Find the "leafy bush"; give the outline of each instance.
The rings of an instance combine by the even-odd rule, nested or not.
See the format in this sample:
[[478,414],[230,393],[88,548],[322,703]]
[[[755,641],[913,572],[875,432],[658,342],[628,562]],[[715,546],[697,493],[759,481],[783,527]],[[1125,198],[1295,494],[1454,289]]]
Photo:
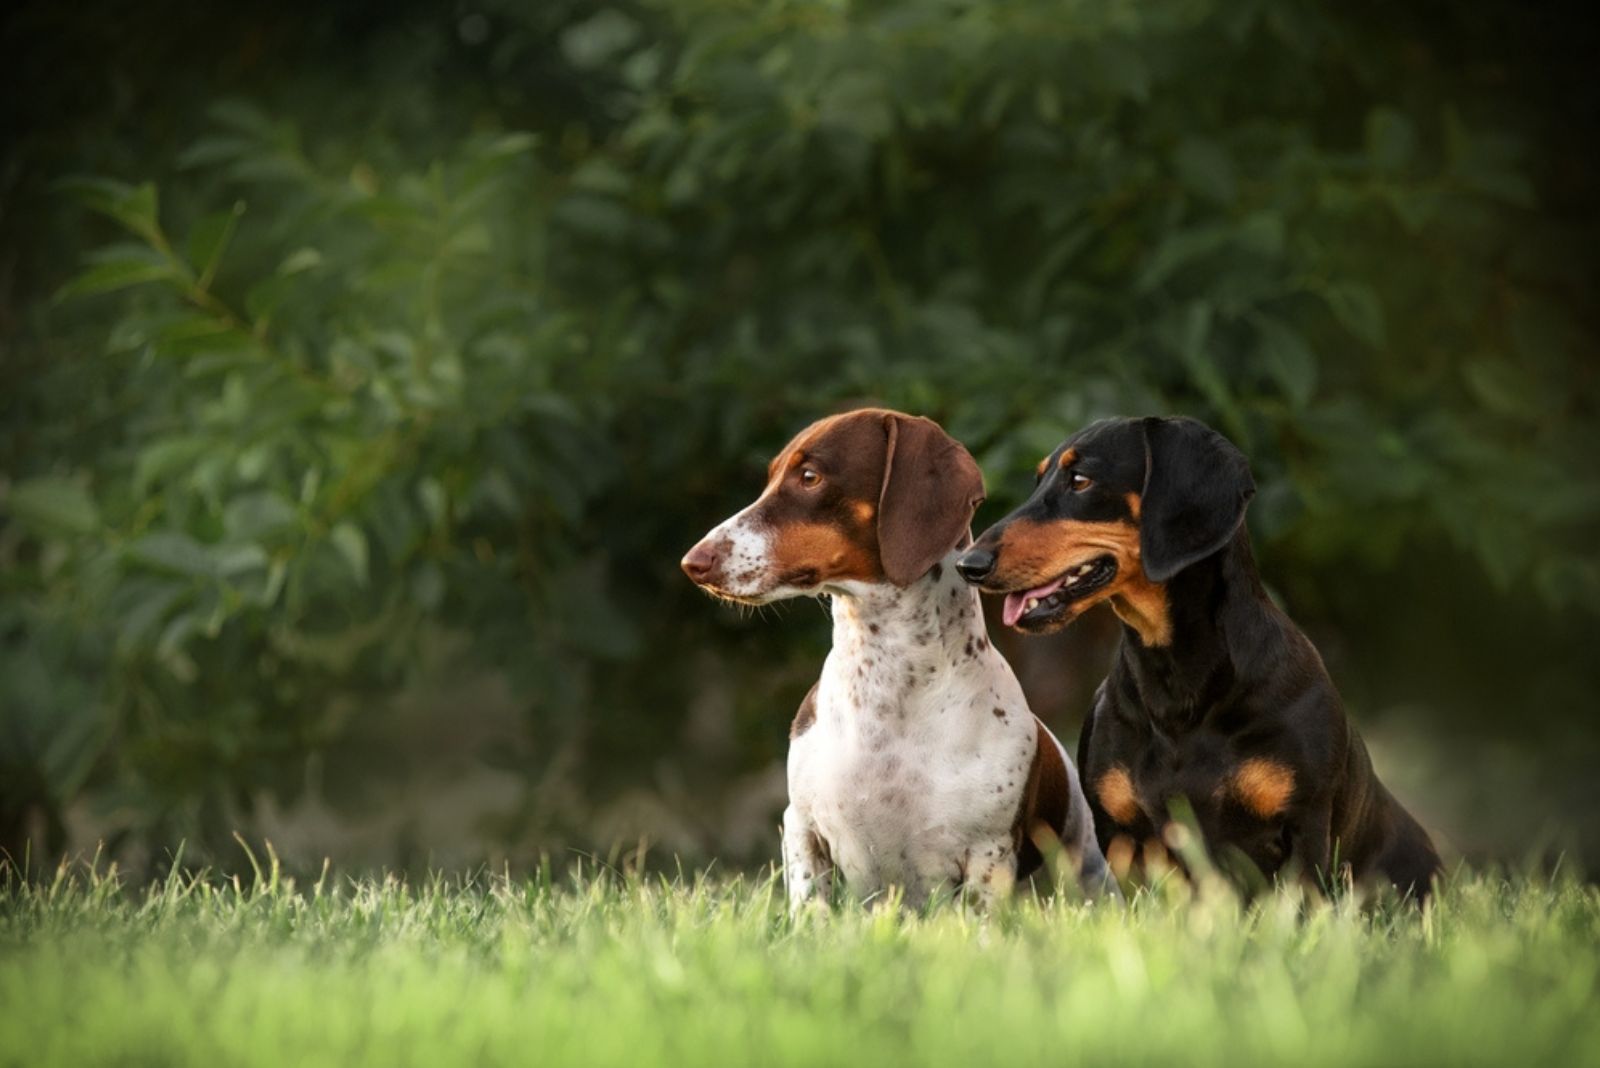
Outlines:
[[[118,228],[41,318],[36,345],[100,342],[31,387],[31,449],[5,495],[8,607],[3,625],[10,728],[0,744],[10,842],[27,807],[52,814],[91,784],[149,838],[214,841],[261,790],[292,797],[310,754],[335,752],[378,696],[393,690],[439,632],[469,633],[474,660],[508,669],[531,714],[530,781],[561,763],[597,792],[631,777],[671,744],[705,665],[688,651],[772,640],[695,611],[673,564],[699,531],[747,495],[764,454],[817,413],[867,399],[934,415],[975,449],[998,509],[1016,500],[1035,460],[1077,424],[1113,412],[1186,410],[1216,423],[1252,455],[1263,490],[1251,518],[1272,557],[1323,574],[1356,559],[1391,568],[1410,539],[1453,540],[1499,588],[1533,588],[1551,609],[1600,610],[1600,574],[1588,546],[1598,509],[1592,378],[1581,373],[1583,272],[1542,218],[1523,148],[1452,106],[1448,79],[1421,84],[1333,6],[1202,2],[827,5],[788,0],[751,10],[701,1],[636,9],[487,10],[472,33],[493,37],[501,107],[467,91],[438,103],[434,138],[420,148],[388,128],[352,135],[307,104],[283,118],[236,100],[213,106],[209,128],[176,160],[151,161],[169,183],[74,180],[67,188]],[[509,74],[531,55],[576,91],[564,112]],[[741,688],[770,715],[771,681]],[[378,98],[381,81],[342,87]],[[772,747],[749,738],[744,764]]]

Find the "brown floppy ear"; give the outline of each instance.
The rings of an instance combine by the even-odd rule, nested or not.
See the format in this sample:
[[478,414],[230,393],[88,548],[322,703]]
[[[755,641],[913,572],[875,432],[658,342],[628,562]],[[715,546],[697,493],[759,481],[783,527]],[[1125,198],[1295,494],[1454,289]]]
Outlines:
[[919,579],[969,532],[973,513],[984,498],[982,475],[968,450],[929,419],[895,414],[886,414],[887,453],[877,515],[877,529],[880,558],[885,576],[897,586],[904,587]]

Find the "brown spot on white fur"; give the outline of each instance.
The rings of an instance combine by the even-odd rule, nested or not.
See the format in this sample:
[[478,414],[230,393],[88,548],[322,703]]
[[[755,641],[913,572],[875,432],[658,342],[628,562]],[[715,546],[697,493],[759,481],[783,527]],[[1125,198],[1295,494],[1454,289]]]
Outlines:
[[816,718],[816,697],[817,687],[815,683],[804,698],[791,725],[790,736],[791,740],[799,737],[812,727]]
[[1241,763],[1235,770],[1229,780],[1230,793],[1245,807],[1260,818],[1267,819],[1279,814],[1286,809],[1294,791],[1295,777],[1293,770],[1285,764],[1263,758],[1251,758]]
[[1102,774],[1095,784],[1095,793],[1101,807],[1113,820],[1122,825],[1130,825],[1137,819],[1140,810],[1132,781],[1127,769],[1119,765]]

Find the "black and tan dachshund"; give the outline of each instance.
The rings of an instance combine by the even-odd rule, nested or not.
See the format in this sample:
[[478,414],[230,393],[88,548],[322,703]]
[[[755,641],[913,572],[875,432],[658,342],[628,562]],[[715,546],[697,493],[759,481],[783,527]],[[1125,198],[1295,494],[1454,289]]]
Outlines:
[[1359,884],[1387,880],[1402,892],[1425,898],[1441,864],[1426,832],[1379,781],[1315,647],[1264,592],[1243,518],[1256,488],[1245,456],[1219,433],[1187,417],[1098,421],[1068,440],[1039,465],[1036,490],[1022,506],[983,533],[955,565],[962,575],[988,592],[1004,594],[1003,622],[1029,634],[1058,631],[1094,604],[1107,601],[1124,625],[1120,647],[1082,734],[1078,757],[1102,848],[1109,858],[1130,856],[1130,845],[1160,838],[1176,799],[1186,799],[1213,858],[1241,873],[1240,858],[1268,877],[1290,870],[1321,881],[1352,874]]

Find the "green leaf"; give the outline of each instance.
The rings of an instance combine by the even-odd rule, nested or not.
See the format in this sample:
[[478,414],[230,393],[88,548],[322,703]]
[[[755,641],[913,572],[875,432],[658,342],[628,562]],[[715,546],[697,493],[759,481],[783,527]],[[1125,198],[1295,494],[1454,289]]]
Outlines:
[[216,563],[207,547],[186,534],[174,531],[163,531],[147,535],[127,546],[126,555],[131,562],[155,569],[192,577],[211,577],[217,573]]
[[1340,282],[1325,286],[1322,295],[1336,319],[1353,335],[1375,348],[1383,347],[1386,332],[1383,308],[1374,290],[1364,283]]
[[63,478],[46,476],[23,481],[12,487],[4,502],[6,511],[17,521],[40,535],[85,534],[95,531],[100,526],[100,517],[93,499],[80,483]]
[[281,276],[287,277],[313,269],[323,264],[323,257],[320,251],[311,247],[301,247],[292,252],[279,264],[276,273]]
[[156,281],[175,282],[181,280],[169,265],[142,258],[127,258],[98,263],[78,275],[59,289],[55,295],[57,301],[83,296],[115,291],[137,285]]
[[368,583],[369,567],[369,553],[368,542],[362,530],[351,522],[341,522],[334,527],[330,533],[330,540],[350,568],[352,574],[359,585],[364,586]]
[[229,501],[223,512],[223,524],[229,538],[237,542],[272,537],[296,525],[298,518],[297,510],[280,494],[270,491],[259,491],[244,494]]
[[635,20],[620,11],[608,8],[600,11],[588,19],[566,29],[560,36],[560,50],[574,66],[583,69],[598,67],[638,39],[641,28]]
[[1488,358],[1470,360],[1462,371],[1472,392],[1487,409],[1498,414],[1533,421],[1545,416],[1549,409],[1536,387],[1525,374],[1515,369],[1503,360]]
[[196,223],[191,232],[188,243],[189,261],[198,275],[200,289],[206,289],[215,275],[216,270],[236,228],[238,220],[245,210],[244,202],[236,201],[230,210],[207,215]]
[[1318,369],[1315,355],[1296,331],[1275,319],[1263,316],[1257,322],[1260,356],[1269,373],[1297,408],[1302,408],[1309,402],[1316,388]]
[[154,183],[146,182],[136,186],[110,179],[98,178],[74,178],[61,183],[61,188],[74,196],[87,207],[113,219],[130,231],[148,240],[160,235],[158,194]]
[[213,562],[215,573],[222,576],[232,576],[253,570],[266,568],[269,561],[268,555],[260,545],[247,543],[214,547],[208,550]]
[[1181,140],[1173,157],[1179,178],[1190,191],[1203,198],[1218,203],[1231,203],[1235,198],[1237,186],[1237,175],[1231,158],[1214,140],[1189,135]]
[[1367,155],[1379,171],[1399,172],[1412,160],[1416,147],[1416,135],[1411,121],[1404,115],[1392,108],[1380,107],[1372,110],[1366,119],[1365,140]]
[[141,451],[136,462],[133,484],[135,494],[140,495],[147,493],[152,486],[170,474],[188,466],[214,448],[216,443],[210,437],[194,436],[162,438]]
[[1171,275],[1185,266],[1224,248],[1234,236],[1233,230],[1225,226],[1212,224],[1168,233],[1156,248],[1135,283],[1136,290],[1146,291],[1156,288]]

